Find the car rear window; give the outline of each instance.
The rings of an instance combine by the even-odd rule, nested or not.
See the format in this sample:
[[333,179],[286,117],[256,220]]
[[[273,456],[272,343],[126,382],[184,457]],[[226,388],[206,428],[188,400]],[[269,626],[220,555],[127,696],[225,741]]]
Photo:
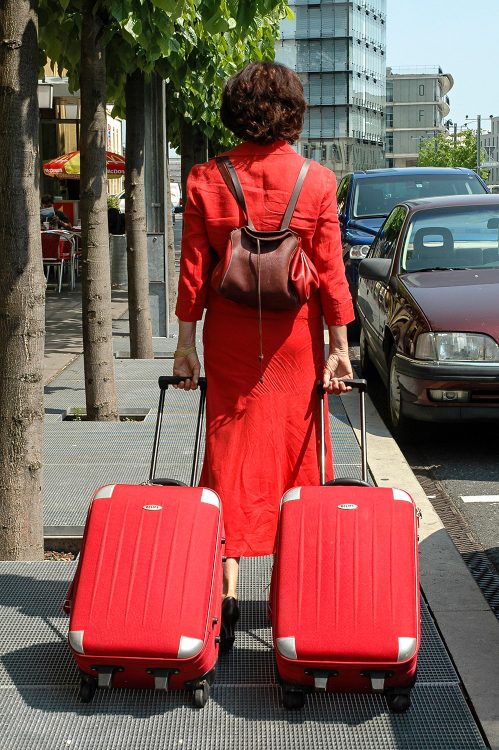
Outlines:
[[430,210],[418,212],[414,215],[408,228],[401,256],[401,270],[411,272],[435,268],[448,269],[479,268],[499,268],[499,201],[497,206],[475,206],[463,208]]
[[423,198],[453,195],[481,194],[488,191],[475,175],[459,173],[441,175],[437,174],[429,175],[401,175],[390,177],[382,177],[364,178],[357,181],[353,197],[353,217],[358,218],[383,217],[388,215],[394,206],[404,201]]

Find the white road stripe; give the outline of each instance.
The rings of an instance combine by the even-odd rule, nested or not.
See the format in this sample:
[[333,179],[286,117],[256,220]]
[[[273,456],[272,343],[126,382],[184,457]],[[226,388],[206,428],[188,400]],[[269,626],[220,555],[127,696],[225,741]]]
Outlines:
[[481,496],[460,496],[464,503],[499,503],[499,495],[485,495]]

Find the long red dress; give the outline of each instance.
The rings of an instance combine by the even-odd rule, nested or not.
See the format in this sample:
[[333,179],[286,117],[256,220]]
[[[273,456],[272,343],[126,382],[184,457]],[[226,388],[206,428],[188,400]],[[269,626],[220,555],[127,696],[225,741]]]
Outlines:
[[[207,307],[203,333],[205,373],[208,379],[206,449],[200,484],[216,491],[223,501],[227,557],[267,555],[273,552],[280,498],[289,487],[319,483],[319,402],[314,387],[324,369],[324,325],[343,325],[353,320],[353,307],[344,273],[335,194],[336,181],[333,172],[312,161],[291,222],[291,228],[301,235],[303,249],[316,265],[320,279],[320,290],[298,311],[263,311],[264,383],[260,382],[258,311],[224,299],[209,286],[214,255],[222,257],[231,230],[246,223],[245,217],[227,188],[213,159],[192,169],[188,179],[178,297],[176,312],[181,321],[199,321]],[[267,146],[243,143],[228,153],[238,173],[255,228],[265,231],[278,229],[303,160],[288,143],[279,141]],[[333,477],[331,448],[328,444],[327,478]]]

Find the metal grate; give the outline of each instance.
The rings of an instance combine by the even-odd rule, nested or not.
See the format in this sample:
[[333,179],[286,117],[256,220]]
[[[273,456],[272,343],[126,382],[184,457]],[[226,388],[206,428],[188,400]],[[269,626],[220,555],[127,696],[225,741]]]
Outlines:
[[2,750],[49,750],[66,747],[82,750],[93,747],[103,750],[144,750],[155,747],[189,750],[219,750],[223,748],[239,748],[251,750],[311,749],[352,750],[483,750],[485,746],[474,724],[459,689],[453,686],[414,689],[412,709],[402,717],[389,714],[381,696],[311,695],[301,713],[290,713],[281,708],[279,690],[273,687],[261,688],[246,687],[237,689],[215,686],[209,703],[203,711],[193,709],[190,697],[183,692],[159,695],[151,691],[98,691],[90,706],[82,706],[78,701],[76,690],[32,688],[2,691]]
[[76,562],[0,563],[0,712],[2,716],[2,750],[47,750],[68,746],[81,750],[95,746],[102,750],[145,750],[150,747],[187,748],[194,750],[219,750],[223,747],[269,750],[321,748],[402,750],[481,750],[485,747],[460,690],[456,676],[423,601],[423,641],[417,686],[413,691],[413,707],[403,716],[390,714],[382,696],[311,694],[302,712],[286,712],[281,705],[281,693],[275,682],[270,628],[265,614],[271,570],[271,557],[243,559],[241,567],[242,619],[234,651],[220,660],[211,699],[203,711],[193,709],[190,695],[183,692],[160,695],[151,691],[118,690],[98,691],[90,706],[80,704],[77,694],[77,673],[65,641],[68,619],[61,616],[60,608],[76,566]]

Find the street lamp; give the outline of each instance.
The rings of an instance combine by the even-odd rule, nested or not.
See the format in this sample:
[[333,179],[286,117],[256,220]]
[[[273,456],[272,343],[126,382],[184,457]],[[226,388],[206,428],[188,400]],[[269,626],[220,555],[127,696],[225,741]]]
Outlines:
[[40,109],[52,109],[53,105],[53,85],[49,83],[39,82],[37,86],[38,105]]
[[[476,154],[476,160],[477,166],[476,171],[478,175],[480,175],[481,161],[481,115],[477,115],[476,119],[470,119],[467,114],[465,117],[466,120],[465,127],[467,127],[467,123],[470,122],[476,121],[477,125],[476,138],[476,147],[477,145]],[[489,115],[489,118],[492,119],[494,115]]]

